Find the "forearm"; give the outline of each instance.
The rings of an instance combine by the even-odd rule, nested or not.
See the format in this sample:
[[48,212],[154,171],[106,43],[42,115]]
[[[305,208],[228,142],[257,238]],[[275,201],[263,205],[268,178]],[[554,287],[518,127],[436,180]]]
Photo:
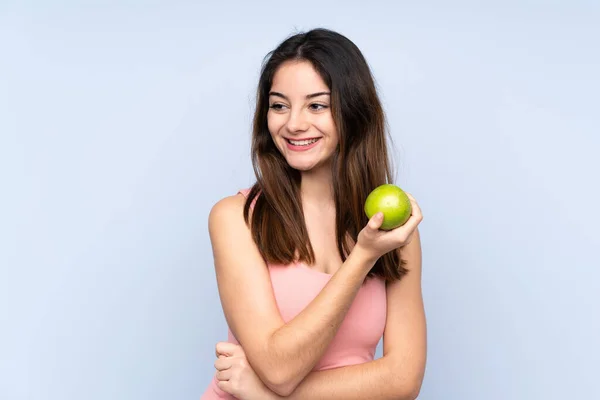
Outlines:
[[322,356],[334,337],[364,280],[367,272],[373,262],[369,261],[358,251],[350,254],[346,261],[332,277],[316,298],[301,312],[293,319],[273,333],[267,343],[266,352],[275,363],[273,367],[280,371],[280,382],[284,382],[284,392],[291,392],[313,368]]
[[321,371],[311,372],[297,387],[289,396],[284,397],[272,392],[268,400],[372,400],[412,400],[416,398],[419,392],[420,384],[415,383],[409,376],[402,376],[391,364],[390,360],[384,356],[376,360],[359,364]]

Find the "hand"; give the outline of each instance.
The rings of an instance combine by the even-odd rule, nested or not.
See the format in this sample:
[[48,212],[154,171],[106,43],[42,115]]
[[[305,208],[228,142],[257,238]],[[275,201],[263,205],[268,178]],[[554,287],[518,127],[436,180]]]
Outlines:
[[381,230],[379,229],[383,221],[383,213],[376,213],[369,221],[367,225],[359,233],[355,247],[365,254],[369,261],[375,262],[381,256],[391,251],[406,245],[412,240],[412,235],[423,218],[421,210],[413,196],[408,193],[406,193],[411,203],[412,208],[412,212],[410,217],[404,225],[388,231]]
[[214,365],[217,371],[216,375],[218,388],[242,400],[262,400],[274,398],[274,393],[268,388],[267,388],[256,374],[248,362],[241,346],[232,343],[224,342],[219,342],[216,346],[216,353],[217,359]]

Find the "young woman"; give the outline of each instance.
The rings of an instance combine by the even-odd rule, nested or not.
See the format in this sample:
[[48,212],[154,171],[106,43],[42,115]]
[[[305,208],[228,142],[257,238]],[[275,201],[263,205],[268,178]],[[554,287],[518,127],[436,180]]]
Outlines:
[[[411,194],[412,214],[406,224],[390,231],[380,230],[382,216],[365,217],[364,203],[369,193],[380,184],[392,183],[385,118],[368,65],[360,51],[349,39],[331,30],[315,29],[289,38],[272,51],[263,66],[259,84],[252,139],[252,160],[257,180],[253,186],[217,202],[209,214],[209,229],[221,302],[229,329],[228,341],[216,344],[215,376],[201,399],[277,399],[283,397],[308,400],[327,399],[415,399],[419,393],[426,363],[426,323],[421,290],[421,245],[417,227],[422,219],[420,208]],[[375,347],[383,335],[383,356],[374,361]]]

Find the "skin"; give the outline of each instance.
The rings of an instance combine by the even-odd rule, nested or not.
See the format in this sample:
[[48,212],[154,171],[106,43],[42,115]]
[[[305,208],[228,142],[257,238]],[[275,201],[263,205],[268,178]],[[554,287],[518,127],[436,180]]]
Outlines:
[[[302,197],[310,204],[320,205],[333,203],[333,193],[331,189],[331,182],[332,178],[329,169],[331,158],[339,142],[339,138],[330,107],[330,95],[322,94],[315,97],[306,98],[320,93],[330,93],[329,89],[319,75],[308,62],[289,62],[283,64],[276,73],[274,77],[269,99],[269,111],[267,117],[269,131],[274,142],[290,166],[302,172]],[[316,148],[303,152],[290,151],[286,144],[286,138],[291,139],[316,138],[320,138]]]
[[[330,91],[309,62],[290,62],[282,65],[275,75],[269,100],[268,127],[274,142],[291,167],[302,172],[301,194],[309,236],[314,246],[317,260],[313,268],[333,274],[328,283],[314,300],[296,317],[287,323],[282,321],[275,303],[266,266],[262,260],[240,215],[244,200],[241,195],[231,196],[220,201],[214,206],[209,217],[209,227],[220,294],[228,324],[242,346],[221,342],[216,345],[216,364],[218,387],[242,400],[290,398],[307,399],[414,399],[419,392],[425,368],[426,350],[426,324],[421,289],[421,246],[417,226],[422,220],[420,207],[409,193],[414,213],[404,226],[387,232],[380,231],[381,215],[375,215],[361,232],[346,262],[341,261],[335,245],[335,211],[331,181],[330,162],[339,140],[330,109],[330,96],[326,94],[311,95]],[[381,255],[403,247],[402,257],[408,261],[409,274],[400,281],[386,285],[388,311],[384,335],[383,357],[367,363],[323,371],[312,371],[334,336],[367,273]],[[294,152],[287,148],[286,139],[320,138],[317,146],[305,152]],[[230,252],[233,245],[237,252]]]

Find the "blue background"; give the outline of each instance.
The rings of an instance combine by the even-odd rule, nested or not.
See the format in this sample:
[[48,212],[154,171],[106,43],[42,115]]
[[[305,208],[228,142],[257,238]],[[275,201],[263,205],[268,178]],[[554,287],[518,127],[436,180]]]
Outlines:
[[395,146],[398,184],[414,195],[422,208],[423,286],[428,322],[428,363],[420,400],[600,399],[597,377],[600,360],[599,179],[600,6],[592,1],[393,2],[389,1],[282,2],[103,1],[0,1],[0,399],[114,399],[198,399],[214,373],[214,344],[227,336],[217,291],[207,228],[208,211],[217,200],[253,183],[248,146],[255,88],[263,56],[291,33],[321,26],[339,31],[358,44],[372,67],[389,120]]

